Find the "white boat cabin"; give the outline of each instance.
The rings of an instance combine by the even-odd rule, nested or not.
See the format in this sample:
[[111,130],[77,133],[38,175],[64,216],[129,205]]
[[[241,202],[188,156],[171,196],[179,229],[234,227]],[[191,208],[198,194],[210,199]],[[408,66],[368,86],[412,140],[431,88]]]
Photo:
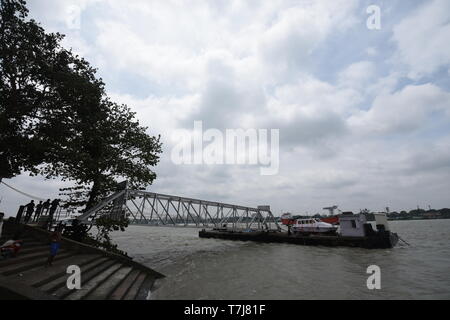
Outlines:
[[376,229],[374,229],[371,223],[367,221],[365,214],[354,214],[351,212],[345,212],[339,217],[340,227],[340,233],[342,236],[355,237],[363,237],[371,235],[372,233],[376,231],[380,232],[389,231],[389,227],[386,215],[385,213],[374,213],[376,226]]
[[316,218],[311,218],[309,219],[299,219],[295,220],[295,224],[293,226],[293,231],[296,232],[303,233],[301,232],[310,233],[317,233],[332,232],[337,230],[337,227],[334,226],[328,223],[322,222],[320,219]]
[[342,236],[355,237],[365,237],[365,228],[364,226],[367,222],[365,215],[359,214],[356,215],[350,212],[347,212],[342,214],[339,218],[340,228],[340,233]]

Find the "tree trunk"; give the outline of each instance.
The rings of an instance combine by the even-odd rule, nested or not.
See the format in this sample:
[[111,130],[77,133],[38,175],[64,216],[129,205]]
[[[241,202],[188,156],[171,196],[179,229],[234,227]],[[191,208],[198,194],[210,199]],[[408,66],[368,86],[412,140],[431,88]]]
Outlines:
[[85,211],[89,210],[90,209],[96,204],[97,200],[98,199],[96,199],[99,193],[99,188],[100,188],[98,179],[95,179],[91,190],[89,194],[89,198],[87,203],[86,206]]

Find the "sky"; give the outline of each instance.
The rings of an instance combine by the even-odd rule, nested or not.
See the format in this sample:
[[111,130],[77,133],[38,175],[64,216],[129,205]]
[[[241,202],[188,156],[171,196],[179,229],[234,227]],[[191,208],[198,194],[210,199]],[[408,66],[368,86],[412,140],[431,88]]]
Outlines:
[[[115,0],[28,0],[30,16],[40,22],[47,31],[66,34],[63,45],[84,57],[94,66],[105,83],[108,94],[114,101],[126,104],[135,111],[140,122],[148,128],[148,134],[161,135],[163,150],[160,162],[154,169],[158,177],[148,191],[249,206],[270,205],[275,216],[287,211],[300,214],[324,213],[323,207],[337,204],[342,211],[358,211],[365,208],[375,211],[423,208],[442,208],[450,205],[450,0],[322,0],[227,1]],[[202,121],[203,129],[215,129],[225,134],[227,129],[279,129],[279,171],[272,175],[261,175],[260,166],[248,164],[177,164],[170,155],[178,142],[173,135],[183,129],[192,132],[195,121]],[[4,182],[39,198],[55,197],[64,183],[24,174]],[[14,215],[19,204],[27,203],[30,199],[0,185],[0,210]],[[372,5],[379,9],[379,16],[369,9]]]

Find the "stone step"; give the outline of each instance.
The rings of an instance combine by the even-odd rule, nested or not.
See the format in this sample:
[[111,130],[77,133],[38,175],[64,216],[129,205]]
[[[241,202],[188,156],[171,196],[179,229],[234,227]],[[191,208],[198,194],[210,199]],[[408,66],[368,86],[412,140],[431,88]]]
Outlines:
[[50,249],[50,247],[51,246],[47,245],[39,244],[41,245],[31,246],[33,247],[25,246],[21,249],[20,250],[18,254],[21,255],[26,254],[43,250],[47,250],[49,253]]
[[115,300],[121,300],[126,294],[136,279],[139,274],[140,271],[136,269],[133,269],[123,280],[116,289],[112,292],[108,298],[108,299]]
[[98,287],[111,276],[122,267],[122,263],[114,263],[114,264],[84,284],[80,290],[73,290],[72,293],[65,297],[64,299],[69,300],[77,300],[84,299],[85,296],[87,296],[94,290]]
[[87,295],[84,299],[91,300],[106,300],[109,295],[114,291],[124,278],[126,278],[129,273],[134,269],[130,266],[123,266],[113,274],[104,282]]
[[23,250],[29,248],[31,248],[46,245],[49,247],[49,244],[48,244],[34,240],[30,240],[28,241],[23,243],[23,247],[20,249]]
[[71,265],[77,265],[81,268],[85,265],[93,261],[97,260],[102,256],[91,254],[83,254],[81,255],[74,255],[66,259],[56,262],[50,267],[46,266],[41,266],[28,270],[20,275],[21,280],[36,288],[41,287],[48,283],[53,281],[61,277],[67,278],[69,276],[67,273],[67,267]]
[[[100,274],[118,262],[107,258],[98,264],[86,271],[82,271],[81,282],[81,291],[85,286],[89,281],[93,279]],[[71,290],[64,286],[59,289],[51,294],[61,299],[63,299],[74,292],[74,290]]]
[[[3,234],[1,238],[0,239],[0,245],[3,245],[3,243],[9,240],[11,240],[14,235],[12,234]],[[19,241],[20,240],[24,241],[22,242],[27,242],[36,241],[36,239],[32,237],[27,236],[25,237],[20,237]]]
[[143,272],[140,272],[138,276],[132,285],[123,299],[126,300],[134,300],[136,297],[143,282],[144,282],[147,275]]
[[137,300],[149,300],[154,286],[155,281],[156,281],[155,277],[148,275],[142,284],[137,294],[134,299]]
[[[13,257],[0,261],[0,273],[4,266],[6,266],[18,264],[28,261],[32,261],[43,258],[44,257],[48,257],[50,252],[49,253],[49,248],[50,247],[26,253],[23,254],[19,251],[16,257]],[[58,251],[58,255],[60,253],[66,252],[66,251],[62,249]]]
[[[48,255],[47,253],[47,256],[41,257],[34,260],[27,261],[17,264],[15,264],[3,267],[0,268],[0,274],[7,276],[23,272],[30,269],[41,266],[46,264]],[[69,257],[74,255],[74,253],[72,252],[63,252],[58,254],[54,259],[54,263],[57,261],[68,258]]]
[[[34,239],[30,239],[25,241],[24,240],[21,250],[32,247],[41,246],[45,244],[42,242],[40,242]],[[4,244],[7,241],[11,239],[3,239],[5,240],[0,240],[0,246]]]
[[[59,276],[54,277],[48,281],[42,281],[34,285],[34,287],[38,287],[40,290],[44,291],[49,294],[55,295],[56,296],[60,296],[55,292],[63,289],[67,289],[65,285],[66,285],[68,274],[65,273],[63,274],[60,273]],[[102,264],[109,259],[105,257],[101,257],[100,259],[96,259],[89,261],[80,267],[81,271],[81,282],[85,281],[85,275],[90,271],[98,266]]]
[[[54,260],[52,266],[45,266],[50,252],[49,235],[46,231],[33,230],[24,226],[24,231],[21,238],[23,245],[16,257],[0,260],[0,275],[17,284],[17,290],[28,287],[32,291],[39,292],[44,297],[56,299],[78,300],[82,299],[95,300],[112,299],[116,300],[127,299],[144,299],[148,297],[154,282],[154,276],[149,269],[137,267],[132,263],[119,258],[113,255],[107,255],[99,251],[79,249],[83,246],[63,241],[68,246],[62,246]],[[72,265],[80,266],[81,272],[81,290],[71,290],[67,288],[67,280],[70,276],[67,272],[67,268]],[[17,227],[12,225],[0,238],[0,245],[13,237],[11,233]],[[157,278],[161,276],[155,272]]]

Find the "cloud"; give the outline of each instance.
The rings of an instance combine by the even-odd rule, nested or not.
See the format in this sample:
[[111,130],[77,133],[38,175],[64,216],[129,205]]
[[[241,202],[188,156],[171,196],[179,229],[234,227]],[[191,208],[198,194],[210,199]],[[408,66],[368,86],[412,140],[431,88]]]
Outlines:
[[[71,47],[98,68],[114,101],[128,104],[136,112],[141,123],[149,127],[149,133],[162,135],[164,153],[156,170],[158,177],[154,185],[149,187],[152,191],[248,205],[271,204],[276,214],[283,210],[314,213],[331,204],[339,204],[342,209],[355,210],[366,207],[379,210],[389,204],[393,210],[415,207],[418,203],[448,206],[448,154],[450,85],[448,81],[449,59],[449,2],[444,0],[405,2],[395,1],[382,8],[382,30],[374,32],[366,29],[366,2],[354,0],[322,1],[301,0],[249,1],[153,1],[42,0],[30,2],[31,13],[48,30],[66,33],[65,45]],[[179,129],[192,130],[195,120],[202,120],[204,129],[251,128],[280,129],[280,172],[277,176],[261,177],[257,166],[174,165],[169,157],[173,146],[172,133]],[[22,176],[10,182],[30,193],[38,189],[47,194],[57,193],[58,181],[46,182],[46,190],[35,187],[43,181]],[[70,9],[74,4],[81,10],[81,29],[67,28]],[[3,206],[24,201],[2,189]]]
[[445,91],[434,85],[430,84],[413,86],[407,86],[400,91],[393,93],[383,93],[376,97],[371,108],[366,111],[362,111],[358,114],[353,115],[349,120],[350,125],[355,132],[368,133],[377,135],[392,134],[406,134],[429,126],[433,123],[431,117],[434,115],[448,117],[450,108],[450,93]]
[[298,70],[307,70],[307,67],[310,62],[316,48],[333,32],[339,32],[348,28],[357,22],[353,14],[357,3],[356,1],[323,1],[319,2],[305,1],[301,1],[297,5],[293,5],[285,10],[279,11],[269,28],[263,32],[259,45],[264,62],[271,68],[271,72],[281,73],[284,77]]
[[448,67],[450,63],[450,47],[448,44],[450,37],[450,2],[445,0],[435,0],[431,1],[427,1],[422,5],[415,9],[413,13],[405,18],[397,25],[393,29],[393,39],[398,47],[398,51],[397,62],[408,66],[408,76],[414,79],[429,75],[437,71],[442,67]]
[[340,72],[338,76],[340,84],[352,88],[360,88],[363,86],[367,86],[375,78],[377,73],[375,64],[370,61],[362,61],[351,64],[347,68]]

